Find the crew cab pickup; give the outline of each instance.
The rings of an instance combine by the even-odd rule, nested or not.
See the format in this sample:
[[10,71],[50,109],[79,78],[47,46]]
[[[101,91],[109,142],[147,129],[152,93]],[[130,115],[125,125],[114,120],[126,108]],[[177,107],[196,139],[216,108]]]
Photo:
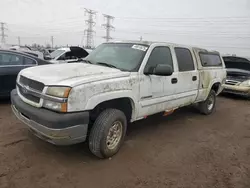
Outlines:
[[216,102],[216,96],[222,91],[226,78],[226,69],[222,58],[218,52],[197,48],[168,43],[148,42],[114,42],[112,43],[104,43],[99,46],[86,58],[81,63],[44,65],[46,66],[29,68],[21,71],[18,76],[15,90],[11,94],[12,109],[15,115],[30,128],[35,135],[46,141],[56,145],[70,145],[88,140],[90,151],[99,158],[108,158],[117,153],[123,143],[128,123],[143,119],[150,115],[162,112],[168,114],[181,107],[193,104],[204,114],[211,114],[214,110]]

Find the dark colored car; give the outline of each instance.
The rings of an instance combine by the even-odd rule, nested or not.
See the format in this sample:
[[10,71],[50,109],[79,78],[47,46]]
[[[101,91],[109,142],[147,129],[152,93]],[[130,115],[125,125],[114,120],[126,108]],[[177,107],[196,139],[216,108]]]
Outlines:
[[16,78],[19,72],[23,69],[39,65],[51,64],[51,63],[41,59],[29,54],[17,51],[0,49],[0,97],[8,97],[10,94],[11,90],[13,90],[16,86]]

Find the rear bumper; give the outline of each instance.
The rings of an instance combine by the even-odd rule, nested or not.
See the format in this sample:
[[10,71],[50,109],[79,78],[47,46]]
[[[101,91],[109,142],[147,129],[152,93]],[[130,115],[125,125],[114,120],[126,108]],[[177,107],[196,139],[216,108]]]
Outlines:
[[44,109],[36,108],[27,104],[23,102],[17,94],[16,90],[12,90],[11,95],[12,109],[16,117],[28,126],[32,132],[34,134],[41,139],[56,145],[69,145],[86,141],[88,127],[89,117],[89,112],[82,112],[61,114]]
[[250,97],[250,87],[237,86],[233,85],[226,85],[225,83],[223,93],[228,93],[242,96],[246,97]]

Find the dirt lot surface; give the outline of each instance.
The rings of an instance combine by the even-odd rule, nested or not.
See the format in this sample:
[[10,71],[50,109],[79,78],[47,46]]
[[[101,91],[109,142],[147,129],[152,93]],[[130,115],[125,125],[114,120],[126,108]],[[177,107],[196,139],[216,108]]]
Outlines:
[[0,188],[38,188],[42,187],[65,188],[77,187],[94,188],[163,188],[250,188],[250,101],[243,100],[238,98],[218,97],[216,113],[209,116],[200,115],[192,108],[182,109],[167,117],[155,116],[130,125],[124,146],[116,156],[107,160],[100,160],[91,155],[86,144],[82,144],[69,147],[55,147],[36,138],[28,132],[27,128],[12,115],[9,102],[2,101],[0,105]]

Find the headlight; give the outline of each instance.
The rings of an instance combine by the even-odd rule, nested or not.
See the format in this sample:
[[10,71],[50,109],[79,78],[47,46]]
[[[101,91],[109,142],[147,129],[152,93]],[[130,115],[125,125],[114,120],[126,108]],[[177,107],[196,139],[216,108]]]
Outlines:
[[43,107],[50,109],[54,111],[63,112],[67,112],[67,103],[60,103],[52,101],[46,100],[44,100],[43,105]]
[[47,91],[46,92],[47,95],[55,96],[58,97],[67,98],[71,89],[70,87],[48,87]]
[[248,81],[245,81],[239,84],[239,86],[241,86],[250,87],[250,80],[246,80]]
[[[51,86],[53,87],[48,87],[46,93],[48,95],[61,98],[67,98],[69,95],[71,88],[69,87],[63,87],[57,86],[58,87]],[[43,107],[50,109],[54,111],[63,112],[67,112],[67,102],[56,102],[52,100],[48,99],[50,100],[44,100],[43,105]]]

